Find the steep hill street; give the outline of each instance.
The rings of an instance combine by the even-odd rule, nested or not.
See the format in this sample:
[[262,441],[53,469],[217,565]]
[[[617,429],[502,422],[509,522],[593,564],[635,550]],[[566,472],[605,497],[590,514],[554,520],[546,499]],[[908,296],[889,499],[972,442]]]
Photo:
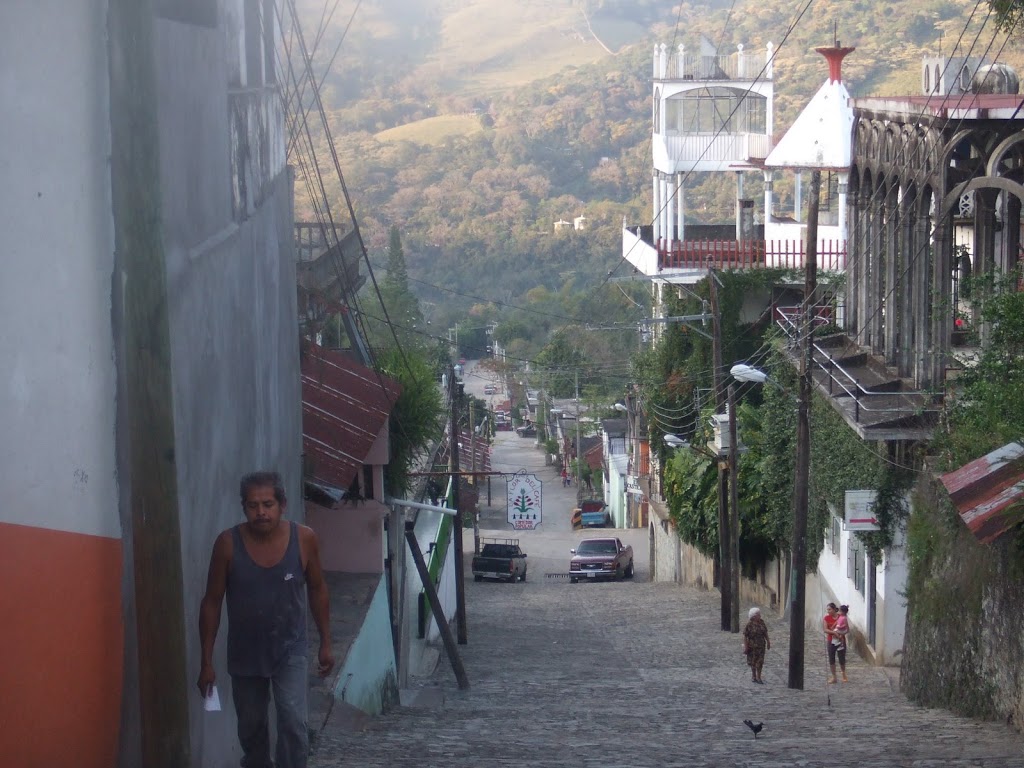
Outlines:
[[[496,440],[493,465],[499,470],[529,469],[544,478],[544,529],[517,534],[529,558],[529,581],[518,584],[467,581],[468,644],[460,648],[472,687],[460,692],[443,654],[433,677],[421,681],[403,697],[405,705],[380,718],[330,723],[320,736],[312,764],[315,768],[397,766],[476,768],[483,765],[530,766],[1024,766],[1024,737],[1002,724],[978,722],[914,706],[898,691],[897,670],[869,667],[855,657],[850,663],[848,684],[827,686],[824,653],[814,632],[808,637],[806,691],[786,688],[787,628],[783,621],[768,617],[772,641],[762,686],[751,684],[738,637],[718,630],[718,593],[648,582],[646,537],[643,531],[614,531],[634,546],[638,572],[634,581],[571,585],[565,577],[571,546],[587,534],[571,531],[568,520],[576,489],[564,487],[532,441],[506,432]],[[495,479],[494,505],[485,515],[486,535],[516,535],[502,528],[504,483]],[[765,724],[757,740],[742,721],[746,719]]]

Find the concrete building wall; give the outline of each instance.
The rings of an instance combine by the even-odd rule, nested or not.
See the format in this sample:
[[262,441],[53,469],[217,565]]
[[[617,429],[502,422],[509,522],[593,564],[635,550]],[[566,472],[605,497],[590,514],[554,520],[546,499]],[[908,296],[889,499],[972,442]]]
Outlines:
[[649,527],[649,538],[652,581],[680,583],[681,576],[680,547],[681,543],[674,528],[667,519],[662,517],[654,511],[655,507],[651,505],[652,512]]
[[625,478],[628,468],[628,456],[624,454],[608,456],[608,471],[609,475],[605,487],[605,502],[608,506],[608,512],[611,516],[613,528],[626,528],[625,511]]
[[[167,264],[178,488],[189,669],[198,670],[198,604],[205,587],[207,565],[216,533],[243,520],[238,491],[239,477],[258,468],[281,471],[289,498],[288,517],[304,521],[301,491],[301,405],[291,181],[284,163],[284,140],[279,95],[274,87],[230,88],[235,72],[234,42],[240,32],[229,25],[214,28],[160,19],[155,34],[159,103],[160,185]],[[209,719],[196,696],[190,705],[193,762],[197,765],[221,765],[238,758],[234,732]],[[226,631],[220,632],[215,654],[222,699],[230,716],[232,708],[225,658]],[[256,113],[263,115],[264,122],[238,120]]]
[[[56,0],[17,0],[0,4],[0,230],[3,234],[3,278],[0,285],[5,330],[0,335],[0,421],[4,426],[0,472],[6,500],[0,509],[0,611],[11,630],[0,639],[0,691],[0,752],[6,765],[71,765],[102,768],[114,764],[120,712],[122,669],[122,533],[119,518],[114,426],[116,377],[111,314],[111,286],[114,257],[111,204],[109,99],[105,0],[67,3]],[[54,706],[62,701],[75,702],[73,707]]]
[[[121,545],[130,539],[126,468],[117,463],[131,448],[118,431],[118,391],[133,384],[122,380],[116,363],[124,329],[118,325],[119,291],[130,290],[115,277],[110,80],[107,0],[73,3],[17,0],[0,4],[0,169],[0,222],[5,244],[0,297],[5,314],[0,412],[6,438],[0,450],[0,477],[9,496],[0,511],[0,570],[5,582],[0,610],[20,630],[0,640],[0,653],[19,662],[0,671],[2,690],[22,692],[0,704],[0,751],[10,765],[112,766],[138,764],[139,723],[131,553]],[[189,669],[198,671],[196,615],[214,535],[242,518],[237,492],[240,474],[256,468],[279,469],[299,518],[301,433],[290,178],[285,166],[281,100],[272,86],[233,93],[229,88],[239,50],[226,42],[242,33],[218,26],[216,9],[157,4],[182,18],[153,17],[160,173],[153,179],[167,264],[177,469]],[[204,719],[198,695],[192,705],[192,754],[195,765],[224,765],[237,760],[233,730]],[[223,698],[231,713],[221,637],[217,659]],[[240,121],[232,102],[244,103]]]

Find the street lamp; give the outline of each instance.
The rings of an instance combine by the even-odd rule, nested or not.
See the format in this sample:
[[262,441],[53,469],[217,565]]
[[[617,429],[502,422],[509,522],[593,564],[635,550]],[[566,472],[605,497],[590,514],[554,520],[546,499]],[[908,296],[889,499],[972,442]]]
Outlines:
[[737,363],[730,368],[730,373],[736,380],[741,382],[764,383],[768,378],[768,374],[744,363]]
[[[788,688],[803,689],[804,668],[807,520],[809,501],[809,476],[810,454],[809,412],[811,393],[809,366],[801,371],[800,388],[798,401],[797,450],[794,473],[794,494],[793,501],[794,519],[792,549],[790,601],[790,638]],[[764,372],[745,364],[736,364],[729,371],[738,381],[762,383],[766,381],[774,383]]]
[[664,442],[669,446],[673,448],[691,447],[689,441],[672,434],[666,434],[663,438]]

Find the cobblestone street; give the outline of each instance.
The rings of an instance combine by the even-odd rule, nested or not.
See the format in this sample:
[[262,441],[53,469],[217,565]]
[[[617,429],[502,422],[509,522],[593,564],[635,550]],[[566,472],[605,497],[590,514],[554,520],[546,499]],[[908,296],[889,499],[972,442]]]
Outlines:
[[[786,688],[787,630],[784,622],[769,619],[773,647],[767,657],[764,686],[751,684],[738,637],[718,630],[718,594],[641,581],[571,585],[565,579],[545,578],[534,562],[527,584],[467,583],[468,645],[460,647],[472,687],[460,693],[446,658],[442,655],[436,674],[418,690],[419,702],[368,722],[362,731],[328,726],[321,736],[312,766],[320,768],[339,766],[583,766],[1017,766],[1024,766],[1024,738],[1003,724],[978,722],[912,706],[896,688],[896,671],[870,667],[854,658],[849,667],[849,684],[827,686],[823,650],[808,638],[806,691]],[[742,720],[765,723],[757,740]]]
[[[544,523],[540,530],[514,533],[505,526],[504,483],[495,478],[492,504],[481,514],[482,536],[517,536],[529,558],[527,583],[466,582],[468,644],[459,648],[471,686],[460,692],[443,650],[434,674],[403,692],[404,705],[381,717],[333,717],[316,740],[311,768],[412,768],[481,768],[485,766],[564,768],[746,766],[762,768],[793,766],[1024,767],[1024,736],[1001,723],[980,722],[914,706],[898,691],[898,670],[868,666],[851,653],[848,684],[828,685],[824,640],[814,632],[807,633],[805,691],[787,689],[788,624],[765,611],[772,643],[764,671],[765,685],[751,684],[739,636],[720,631],[719,593],[649,581],[647,530],[572,531],[568,520],[578,489],[562,487],[557,468],[545,462],[535,443],[501,431],[493,446],[492,465],[495,470],[535,472],[544,482]],[[618,536],[634,547],[636,578],[632,581],[570,584],[566,577],[570,549],[581,537]],[[468,368],[467,389],[481,391],[487,379]],[[757,740],[743,720],[765,723]],[[473,544],[467,537],[467,572]]]

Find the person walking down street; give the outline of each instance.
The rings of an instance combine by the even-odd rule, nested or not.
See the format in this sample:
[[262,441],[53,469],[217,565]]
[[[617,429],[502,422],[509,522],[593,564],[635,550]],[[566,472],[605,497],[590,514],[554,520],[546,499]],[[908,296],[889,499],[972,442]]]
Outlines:
[[836,664],[838,658],[843,682],[848,682],[846,674],[846,637],[849,627],[846,615],[841,613],[839,607],[834,603],[830,602],[826,607],[826,613],[823,619],[823,628],[825,633],[830,675],[827,683],[832,684],[837,683],[836,674]]
[[[306,768],[309,749],[307,700],[308,678],[306,602],[319,633],[318,674],[326,677],[334,667],[330,636],[328,591],[322,570],[316,535],[310,528],[282,518],[286,509],[286,496],[280,476],[275,472],[255,472],[241,478],[240,493],[245,522],[221,532],[215,542],[209,567],[206,590],[199,611],[201,667],[197,684],[202,697],[210,697],[216,678],[212,655],[221,617],[221,607],[226,597],[228,620],[227,665],[237,717],[237,731],[245,768]],[[271,758],[268,713],[271,690],[276,711],[277,737],[274,762]]]
[[770,641],[767,627],[762,618],[759,607],[752,607],[748,613],[748,621],[743,631],[743,651],[747,658],[747,663],[751,670],[752,682],[763,684],[762,671],[766,652],[770,649]]

